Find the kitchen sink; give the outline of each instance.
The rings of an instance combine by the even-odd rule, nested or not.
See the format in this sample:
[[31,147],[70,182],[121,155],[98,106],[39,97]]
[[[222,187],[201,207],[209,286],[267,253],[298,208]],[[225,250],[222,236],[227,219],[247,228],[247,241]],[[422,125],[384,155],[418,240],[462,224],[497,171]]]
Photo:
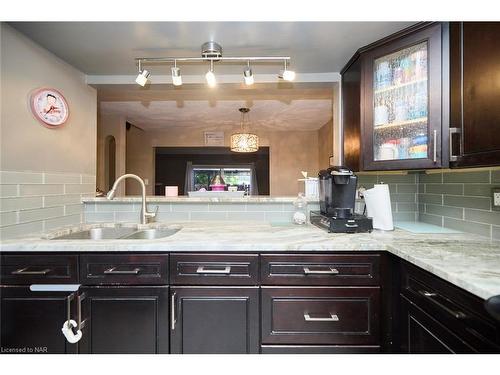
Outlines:
[[170,236],[178,232],[182,228],[152,228],[142,229],[123,227],[102,227],[98,228],[91,228],[87,230],[78,231],[51,238],[51,240],[103,240],[114,239],[149,240],[162,238]]
[[162,238],[170,236],[178,232],[181,228],[165,228],[159,229],[155,228],[153,229],[149,229],[139,230],[120,238],[125,239],[149,239],[147,240]]

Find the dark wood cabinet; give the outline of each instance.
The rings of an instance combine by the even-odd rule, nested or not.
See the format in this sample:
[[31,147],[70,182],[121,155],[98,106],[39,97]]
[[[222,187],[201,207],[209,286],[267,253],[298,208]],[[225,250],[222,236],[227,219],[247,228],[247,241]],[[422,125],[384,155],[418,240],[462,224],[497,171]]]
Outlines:
[[81,288],[84,298],[82,309],[82,314],[85,324],[85,330],[80,345],[81,353],[98,354],[150,354],[169,353],[169,329],[168,286],[90,286]]
[[459,338],[448,329],[403,296],[401,296],[402,325],[401,330],[401,338],[402,352],[410,354],[436,354],[459,353],[472,353],[476,351],[473,348]]
[[308,255],[286,254],[261,255],[261,280],[263,285],[322,285],[329,286],[342,285],[346,286],[363,285],[379,285],[380,263],[380,255],[363,255],[353,254],[345,255],[341,254],[329,255]]
[[[78,344],[69,344],[60,330],[67,319],[68,298],[74,297],[74,293],[59,291],[31,291],[29,286],[2,286],[0,290],[1,324],[1,341],[0,345],[2,353],[24,353],[33,354],[42,353],[55,354],[78,353]],[[70,304],[71,319],[75,319],[75,305],[73,299]]]
[[380,342],[379,318],[380,292],[379,287],[262,287],[262,343],[266,344],[357,345],[369,345],[378,346]]
[[170,264],[170,283],[173,285],[259,285],[258,273],[259,259],[258,254],[218,254],[182,253],[180,254],[172,254]]
[[363,170],[381,170],[435,168],[448,166],[447,149],[448,132],[447,111],[443,109],[448,97],[447,93],[442,91],[443,84],[447,84],[447,76],[442,69],[448,62],[446,38],[447,28],[440,23],[420,23],[360,49],[342,71],[342,98],[344,137],[344,164],[356,171]]
[[171,353],[202,354],[234,354],[259,353],[259,288],[255,287],[171,287],[171,313],[170,317],[171,341]]
[[452,22],[450,27],[450,129],[452,142],[450,163],[452,167],[489,166],[500,164],[500,88],[498,84],[498,76],[500,69],[500,49],[498,45],[500,34],[500,22]]
[[464,353],[500,353],[500,323],[488,314],[484,306],[484,301],[425,271],[406,262],[401,262],[401,294],[400,298],[401,308],[400,330],[402,351],[409,353],[439,353],[443,352]]

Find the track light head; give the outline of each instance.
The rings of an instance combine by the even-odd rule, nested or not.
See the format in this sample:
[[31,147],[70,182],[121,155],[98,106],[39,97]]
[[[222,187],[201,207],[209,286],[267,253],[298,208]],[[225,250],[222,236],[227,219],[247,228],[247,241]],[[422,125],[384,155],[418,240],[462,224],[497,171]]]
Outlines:
[[254,78],[253,73],[248,63],[248,65],[244,70],[243,72],[244,76],[244,80],[246,85],[253,85],[254,83]]
[[148,81],[149,75],[150,77],[150,73],[149,71],[144,69],[145,70],[140,71],[135,81],[139,85],[144,87]]
[[177,86],[181,86],[182,84],[182,78],[180,70],[181,69],[175,66],[171,68],[172,80],[173,85]]
[[282,73],[282,79],[286,81],[292,81],[294,80],[296,75],[294,71],[288,70],[284,70]]
[[287,60],[284,60],[284,68],[280,73],[278,76],[279,78],[284,80],[287,81],[293,81],[295,78],[295,72],[287,69]]

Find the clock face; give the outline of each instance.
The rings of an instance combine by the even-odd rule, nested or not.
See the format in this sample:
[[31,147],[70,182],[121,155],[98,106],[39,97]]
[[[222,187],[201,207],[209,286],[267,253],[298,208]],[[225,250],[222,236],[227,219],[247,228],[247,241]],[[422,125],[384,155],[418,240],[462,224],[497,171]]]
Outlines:
[[37,90],[32,93],[30,101],[32,113],[44,126],[51,128],[56,128],[64,125],[68,118],[69,114],[69,110],[68,105],[63,95],[58,90],[47,88],[43,88]]

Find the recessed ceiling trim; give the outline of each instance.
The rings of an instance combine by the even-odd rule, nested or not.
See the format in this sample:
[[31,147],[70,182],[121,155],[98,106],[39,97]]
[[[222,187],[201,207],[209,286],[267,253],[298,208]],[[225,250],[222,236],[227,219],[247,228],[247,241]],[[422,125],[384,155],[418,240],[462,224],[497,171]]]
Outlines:
[[[86,83],[90,85],[95,84],[135,84],[136,75],[86,75]],[[340,82],[341,77],[339,72],[327,72],[323,73],[297,73],[294,82]],[[218,75],[217,79],[219,83],[241,83],[241,74],[231,74],[227,75]],[[183,75],[183,83],[188,84],[198,84],[205,83],[205,75]],[[275,74],[257,74],[260,83],[268,83],[283,82]],[[171,75],[155,75],[154,79],[150,84],[172,84],[172,79]]]

